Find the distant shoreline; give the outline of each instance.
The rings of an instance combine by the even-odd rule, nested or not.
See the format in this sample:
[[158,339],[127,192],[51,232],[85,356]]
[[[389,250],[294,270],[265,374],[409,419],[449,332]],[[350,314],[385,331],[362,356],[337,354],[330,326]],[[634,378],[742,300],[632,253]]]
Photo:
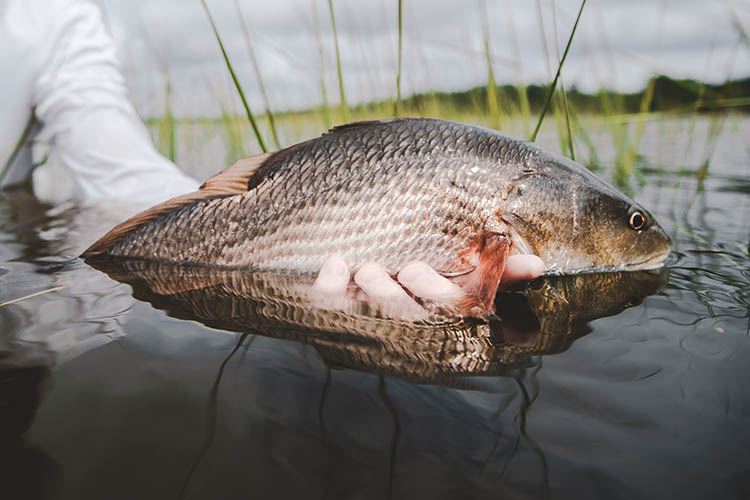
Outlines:
[[[663,112],[705,113],[733,111],[743,113],[750,113],[750,77],[717,84],[709,84],[690,79],[674,79],[662,74],[651,78],[644,88],[634,93],[625,93],[604,89],[591,93],[580,92],[574,87],[564,89],[569,109],[578,114],[633,114]],[[487,85],[460,91],[452,92],[438,91],[413,94],[402,99],[400,109],[402,115],[417,114],[427,114],[435,108],[449,109],[457,113],[472,113],[487,116]],[[532,84],[527,86],[497,85],[496,90],[500,113],[505,116],[521,115],[525,113],[535,114],[541,111],[549,90],[549,85]],[[348,107],[353,114],[379,112],[393,107],[394,98],[367,102]],[[300,110],[275,111],[273,115],[279,117],[299,115],[318,114],[324,111],[322,106]],[[156,124],[163,117],[152,117],[147,119],[148,124]],[[221,117],[200,117],[192,120],[215,120]],[[338,106],[331,106],[328,111],[334,114],[338,113]],[[556,96],[562,94],[558,85]],[[528,106],[524,106],[524,97]]]

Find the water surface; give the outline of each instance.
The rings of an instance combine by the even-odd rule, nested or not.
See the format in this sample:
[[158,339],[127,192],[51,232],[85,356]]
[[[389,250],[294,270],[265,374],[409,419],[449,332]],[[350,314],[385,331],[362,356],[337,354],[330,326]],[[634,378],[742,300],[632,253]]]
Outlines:
[[[508,309],[534,313],[511,332],[443,335],[436,345],[428,334],[393,336],[393,324],[385,337],[373,337],[371,324],[348,336],[269,321],[284,308],[248,298],[242,279],[222,277],[224,285],[188,294],[118,282],[74,257],[123,214],[118,209],[43,202],[24,190],[0,196],[0,303],[47,291],[0,308],[0,496],[4,498],[524,498],[750,498],[750,342],[750,151],[746,143],[750,125],[746,118],[730,117],[715,141],[699,134],[709,120],[649,123],[641,150],[642,179],[631,179],[635,195],[665,227],[675,243],[667,274],[645,288],[612,287],[534,283],[527,295],[504,299]],[[612,135],[604,128],[592,131],[605,177],[611,177]],[[476,361],[451,358],[458,346],[472,346]],[[600,298],[612,299],[611,307],[586,315]],[[695,173],[709,156],[709,174],[701,183]],[[534,296],[560,299],[533,302]]]

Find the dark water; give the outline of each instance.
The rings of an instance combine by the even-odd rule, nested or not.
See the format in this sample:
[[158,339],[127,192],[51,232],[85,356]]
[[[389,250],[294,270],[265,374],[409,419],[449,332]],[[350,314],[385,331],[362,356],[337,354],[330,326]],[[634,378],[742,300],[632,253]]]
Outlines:
[[[505,330],[484,324],[415,331],[389,323],[348,323],[349,334],[337,336],[340,318],[301,313],[274,297],[289,284],[282,278],[237,275],[205,278],[212,286],[190,287],[197,277],[172,270],[142,270],[148,277],[124,285],[72,257],[109,225],[106,211],[69,204],[47,205],[23,191],[0,196],[0,304],[48,289],[52,291],[0,307],[0,498],[723,498],[750,498],[750,256],[750,151],[735,138],[730,155],[721,157],[701,186],[694,173],[652,163],[635,195],[665,226],[675,242],[668,273],[635,278],[538,281],[527,292],[499,298]],[[316,324],[335,325],[320,332]]]

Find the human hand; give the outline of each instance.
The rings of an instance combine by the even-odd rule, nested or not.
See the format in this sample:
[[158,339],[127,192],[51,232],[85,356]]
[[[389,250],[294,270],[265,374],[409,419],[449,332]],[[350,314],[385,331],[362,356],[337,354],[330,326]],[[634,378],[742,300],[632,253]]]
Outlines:
[[[353,281],[364,295],[364,300],[377,311],[386,316],[411,321],[425,320],[430,316],[430,309],[460,316],[466,315],[460,309],[460,305],[467,295],[461,287],[422,262],[414,262],[407,265],[398,272],[395,281],[379,264],[369,263],[364,265],[354,274]],[[343,259],[333,256],[323,266],[312,288],[311,295],[314,302],[321,307],[329,309],[344,309],[351,301],[347,293],[352,278],[349,267]],[[501,290],[508,289],[523,281],[536,278],[542,273],[544,266],[540,258],[533,255],[514,255],[508,257],[500,285]]]

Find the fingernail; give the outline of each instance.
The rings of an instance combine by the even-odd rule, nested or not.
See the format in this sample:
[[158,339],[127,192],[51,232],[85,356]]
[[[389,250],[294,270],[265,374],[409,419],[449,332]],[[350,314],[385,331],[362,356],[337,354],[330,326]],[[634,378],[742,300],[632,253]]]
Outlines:
[[401,270],[398,274],[398,280],[406,285],[415,283],[425,279],[426,275],[425,269],[423,264],[416,263],[408,265]]
[[379,265],[371,263],[367,263],[362,266],[355,274],[355,282],[357,278],[365,280],[370,280],[378,278],[384,276],[385,272]]
[[349,273],[348,267],[346,263],[343,259],[333,257],[327,260],[322,266],[319,274],[333,275],[337,276],[348,275]]
[[533,256],[535,257],[533,265],[531,267],[531,272],[533,273],[534,277],[539,277],[537,276],[541,275],[544,270],[544,265],[545,267],[543,260],[537,256]]

